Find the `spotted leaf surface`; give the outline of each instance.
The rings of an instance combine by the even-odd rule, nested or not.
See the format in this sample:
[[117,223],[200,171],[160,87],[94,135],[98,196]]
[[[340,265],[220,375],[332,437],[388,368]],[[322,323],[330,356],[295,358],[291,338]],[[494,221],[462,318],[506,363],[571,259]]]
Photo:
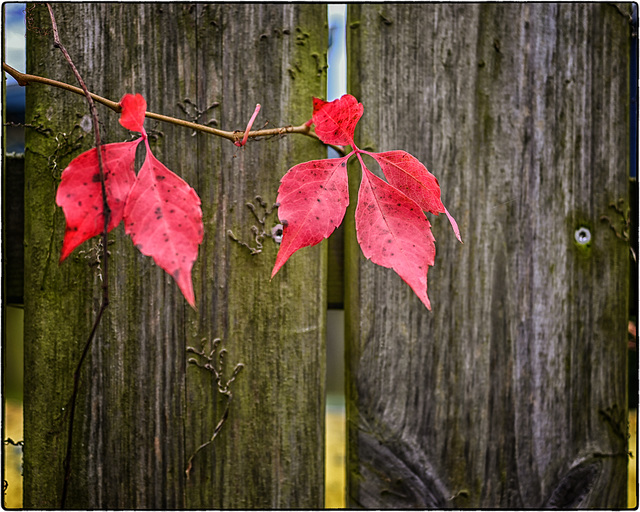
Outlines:
[[441,191],[438,181],[417,158],[406,152],[401,150],[378,153],[363,152],[374,158],[380,166],[389,183],[419,204],[422,209],[434,214],[442,213],[446,214],[459,241],[462,241],[456,221],[445,208],[441,200]]
[[354,133],[355,127],[363,113],[363,106],[359,103],[355,97],[347,94],[331,102],[327,102],[314,98],[314,111],[312,119],[315,126],[315,132],[322,141],[327,144],[345,145],[354,146]]
[[430,225],[423,212],[421,206],[394,187],[379,178],[369,171],[361,160],[363,172],[355,215],[357,239],[365,256],[376,264],[392,269],[410,286],[427,308],[431,309],[430,302],[427,293],[427,275],[428,267],[433,265],[435,260],[435,240],[431,232]]
[[152,155],[148,142],[145,139],[147,154],[136,181],[129,195],[124,212],[125,232],[130,235],[136,247],[144,254],[152,257],[157,264],[174,278],[190,306],[195,307],[195,300],[191,276],[191,271],[198,254],[198,248],[203,238],[202,212],[198,195],[186,182],[172,172]]
[[314,97],[313,100],[313,113],[314,115],[328,103],[328,102],[319,98]]
[[[97,150],[94,148],[76,157],[63,172],[56,196],[56,204],[62,208],[66,219],[66,229],[60,259],[60,263],[79,245],[102,232],[104,227],[103,199]],[[134,170],[134,163],[137,146],[142,139],[129,142],[108,144],[101,146],[107,199],[110,211],[109,231],[118,225],[122,219],[127,198],[136,178]]]
[[342,222],[349,202],[348,191],[347,160],[351,155],[341,158],[310,161],[293,166],[282,179],[277,198],[279,204],[278,215],[284,227],[282,240],[272,273],[272,278],[295,251],[304,247],[313,246],[329,236]]

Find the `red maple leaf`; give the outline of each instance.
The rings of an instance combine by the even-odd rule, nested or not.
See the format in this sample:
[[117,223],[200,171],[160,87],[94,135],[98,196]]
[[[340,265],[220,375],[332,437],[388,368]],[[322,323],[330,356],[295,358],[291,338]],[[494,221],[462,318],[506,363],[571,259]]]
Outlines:
[[277,199],[279,205],[279,217],[284,226],[281,244],[272,274],[272,278],[292,254],[300,248],[315,245],[329,236],[341,223],[349,203],[348,190],[347,163],[348,156],[342,158],[321,160],[306,162],[292,167],[282,179]]
[[[203,237],[202,215],[199,196],[190,186],[156,159],[151,151],[143,125],[145,117],[146,102],[140,93],[136,95],[126,94],[120,102],[122,109],[120,121],[123,127],[143,134],[140,138],[131,142],[109,144],[101,146],[107,202],[111,211],[108,230],[112,230],[124,219],[126,231],[143,254],[152,256],[158,265],[173,276],[189,304],[195,308],[195,301],[191,277],[191,270]],[[56,197],[57,204],[63,208],[67,225],[60,261],[64,260],[78,245],[102,232],[104,227],[104,205],[96,148],[77,156],[63,172],[61,181]],[[137,146],[143,139],[145,142],[147,156],[136,178],[134,165]]]
[[[79,245],[102,232],[104,227],[103,198],[96,147],[77,156],[63,172],[56,196],[56,204],[62,208],[66,219],[66,230],[60,258],[60,263]],[[101,145],[105,179],[105,186],[110,213],[108,229],[110,231],[119,224],[122,219],[126,200],[136,178],[134,170],[134,159],[140,139],[136,141]]]
[[354,146],[354,133],[355,127],[363,113],[363,105],[357,102],[356,98],[350,95],[344,95],[340,99],[328,102],[314,98],[314,110],[312,120],[315,125],[315,131],[321,141],[327,144],[346,145]]
[[[308,162],[294,166],[282,179],[278,194],[279,216],[285,226],[281,245],[272,274],[272,278],[293,253],[303,247],[314,245],[328,237],[343,219],[348,199],[346,161],[355,154],[362,166],[362,178],[355,215],[357,238],[364,255],[375,263],[394,270],[414,291],[429,310],[431,305],[427,294],[427,270],[435,262],[435,240],[424,211],[436,214],[446,213],[458,239],[462,242],[456,222],[443,205],[438,181],[415,157],[403,151],[377,153],[360,150],[354,143],[355,127],[363,113],[363,107],[352,95],[345,95],[330,103],[314,97],[312,121],[318,138],[327,144],[350,145],[354,150],[343,158]],[[374,175],[364,164],[361,154],[367,154],[378,162],[388,183]]]
[[430,224],[417,203],[392,186],[371,173],[361,160],[363,172],[355,215],[357,239],[365,257],[377,264],[394,270],[414,291],[427,308],[431,309],[427,293],[427,276],[428,266],[433,266],[435,259],[435,240],[431,232]]
[[461,237],[456,221],[445,208],[440,198],[441,192],[438,181],[417,158],[404,151],[392,151],[380,153],[360,151],[372,157],[377,161],[389,183],[419,204],[422,209],[434,214],[446,213],[458,240],[462,242]]
[[191,275],[192,266],[197,258],[198,248],[203,238],[202,212],[198,195],[188,184],[158,161],[151,152],[147,139],[145,139],[147,155],[128,198],[124,212],[125,232],[130,235],[135,245],[142,254],[153,257],[154,261],[174,278],[189,304],[195,307],[195,301]]
[[131,95],[133,94],[125,94],[120,102],[122,109],[121,115],[119,121],[122,126],[132,131],[142,133],[144,129],[143,126],[147,106],[146,101],[141,94]]

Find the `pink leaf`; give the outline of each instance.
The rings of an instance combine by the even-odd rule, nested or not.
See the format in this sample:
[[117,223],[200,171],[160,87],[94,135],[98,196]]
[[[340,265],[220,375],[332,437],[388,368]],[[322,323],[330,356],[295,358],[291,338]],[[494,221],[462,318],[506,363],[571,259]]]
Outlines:
[[390,184],[415,201],[424,210],[436,214],[445,212],[458,239],[462,242],[459,230],[455,219],[448,213],[441,200],[441,191],[438,181],[419,160],[407,152],[399,150],[380,153],[362,152],[372,157],[378,162],[385,176]]
[[125,94],[120,102],[122,109],[121,116],[119,121],[122,126],[132,131],[143,133],[143,126],[147,106],[146,101],[141,94],[131,95],[133,94]]
[[342,97],[331,102],[326,102],[314,97],[314,111],[312,119],[315,126],[315,131],[321,141],[327,144],[346,145],[354,146],[354,133],[355,127],[363,113],[363,106],[358,102],[356,98],[350,95],[343,95]]
[[129,195],[124,212],[125,230],[131,237],[136,247],[144,254],[152,257],[157,264],[174,278],[189,304],[195,308],[195,301],[191,275],[193,265],[197,257],[198,247],[203,238],[202,212],[198,195],[187,183],[167,168],[153,156],[146,140],[147,155],[138,175],[136,182]]
[[369,171],[361,160],[363,173],[355,216],[357,239],[365,256],[378,265],[393,269],[413,290],[428,309],[432,309],[427,294],[427,268],[435,263],[435,240],[430,229],[430,224],[419,205],[413,200]]
[[282,179],[277,199],[279,206],[278,214],[284,226],[282,241],[272,273],[272,278],[293,253],[301,248],[315,245],[329,236],[341,224],[349,202],[348,192],[347,161],[351,154],[342,158],[319,160],[302,163],[292,167]]
[[[66,230],[60,259],[60,263],[79,245],[102,232],[104,227],[103,200],[97,150],[94,148],[76,157],[63,172],[56,196],[56,203],[62,207],[66,220]],[[107,200],[111,212],[108,227],[109,231],[119,224],[123,217],[126,200],[135,180],[134,162],[137,147],[142,138],[135,141],[102,145],[102,152]]]

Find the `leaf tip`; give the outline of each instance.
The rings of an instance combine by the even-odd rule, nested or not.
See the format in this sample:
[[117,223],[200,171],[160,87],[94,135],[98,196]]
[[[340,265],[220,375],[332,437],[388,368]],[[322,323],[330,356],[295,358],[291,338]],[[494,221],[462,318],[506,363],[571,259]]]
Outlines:
[[277,259],[273,269],[270,277],[270,281],[272,281],[275,276],[278,272],[281,267],[282,267],[282,263],[280,263]]
[[449,220],[453,230],[456,236],[460,243],[464,243],[462,240],[459,228],[458,227],[457,223],[453,217],[448,211],[445,207],[444,211]]

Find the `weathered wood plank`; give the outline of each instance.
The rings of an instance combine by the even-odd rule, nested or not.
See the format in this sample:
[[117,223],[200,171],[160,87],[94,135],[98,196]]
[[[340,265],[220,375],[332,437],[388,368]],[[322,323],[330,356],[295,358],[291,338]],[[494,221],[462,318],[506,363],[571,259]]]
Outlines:
[[[429,312],[396,274],[364,260],[356,244],[352,216],[345,236],[347,257],[346,308],[348,359],[348,498],[350,506],[387,507],[624,507],[626,500],[626,334],[628,277],[628,245],[616,237],[601,215],[614,215],[610,203],[628,199],[628,112],[630,25],[624,14],[630,7],[599,4],[462,4],[396,5],[349,5],[349,90],[366,106],[356,134],[356,143],[379,150],[406,149],[439,177],[444,202],[460,224],[464,245],[458,244],[444,216],[432,220],[437,249],[436,263],[429,273],[429,294],[434,311]],[[590,243],[579,245],[573,235],[582,227],[590,230]]]
[[[68,506],[83,508],[318,508],[323,504],[324,405],[324,322],[326,306],[326,246],[319,246],[297,254],[271,283],[269,279],[278,245],[265,237],[261,254],[254,255],[228,237],[227,230],[256,247],[251,227],[259,224],[245,203],[252,202],[264,214],[254,198],[259,194],[270,206],[275,200],[279,179],[294,163],[326,155],[325,146],[301,136],[250,142],[241,150],[228,141],[147,120],[154,155],[193,186],[202,198],[205,236],[193,274],[198,313],[189,308],[171,278],[136,251],[120,226],[110,235],[110,304],[84,369],[73,451],[73,469]],[[62,39],[92,91],[115,100],[127,92],[140,92],[148,99],[148,110],[187,119],[219,102],[200,117],[200,123],[215,119],[220,127],[243,130],[257,103],[263,104],[255,126],[297,124],[310,117],[311,96],[324,94],[323,49],[326,43],[325,8],[314,5],[148,4],[54,4]],[[87,112],[82,98],[33,84],[27,93],[27,123],[40,124],[51,132],[27,132],[25,336],[25,507],[56,508],[59,504],[67,423],[60,415],[71,393],[73,370],[99,304],[100,282],[94,261],[96,241],[90,241],[59,267],[57,262],[64,231],[64,215],[53,205],[58,176],[71,157],[91,146],[92,135],[74,127]],[[189,363],[186,349],[217,338],[226,352],[224,375],[228,380],[237,362],[245,366],[231,386],[233,397],[227,419],[215,442],[193,456],[189,480],[184,473],[191,455],[211,437],[226,405],[210,372]],[[73,78],[50,37],[28,32],[28,71],[73,83]],[[129,137],[113,113],[100,109],[104,141],[115,142]],[[84,136],[79,146],[60,150],[55,135]],[[264,221],[267,233],[278,222],[275,211]],[[45,12],[36,10],[36,25],[49,26]]]

